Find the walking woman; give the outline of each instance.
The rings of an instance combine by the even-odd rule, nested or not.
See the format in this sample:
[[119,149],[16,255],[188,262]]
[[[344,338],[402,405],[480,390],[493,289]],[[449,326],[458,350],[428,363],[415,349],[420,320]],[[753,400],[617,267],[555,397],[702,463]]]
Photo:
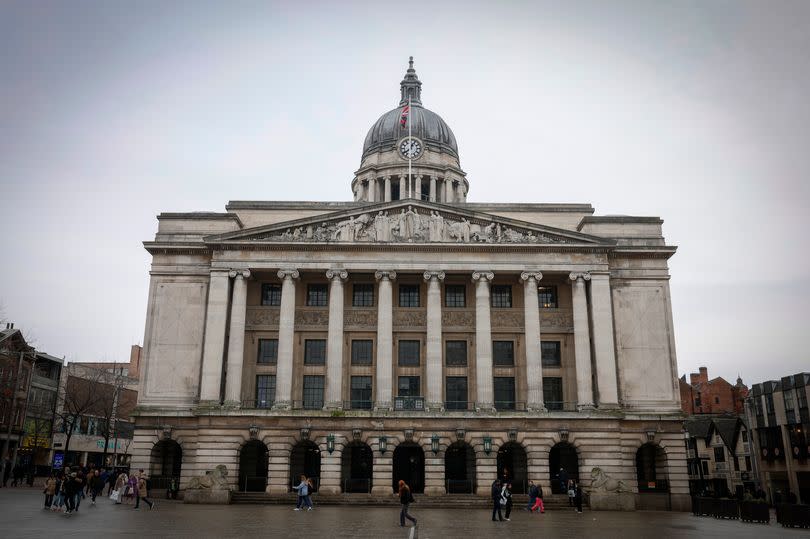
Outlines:
[[405,519],[412,521],[415,527],[417,524],[417,519],[410,515],[408,512],[409,505],[414,502],[410,487],[403,480],[399,480],[398,485],[398,493],[400,500],[401,505],[400,520],[400,526],[405,528]]
[[113,492],[110,498],[114,500],[115,504],[121,504],[123,500],[125,494],[125,490],[129,479],[126,473],[122,471],[118,476],[115,482]]
[[305,504],[308,510],[312,509],[311,501],[309,497],[310,484],[305,475],[301,474],[299,485],[292,487],[298,493],[295,511],[300,511]]
[[43,493],[45,494],[44,509],[50,509],[53,503],[54,496],[56,492],[56,479],[52,473],[47,480],[45,486]]
[[501,502],[504,507],[505,511],[504,517],[506,521],[510,521],[510,516],[512,508],[513,503],[512,496],[512,487],[511,483],[506,482],[503,486],[501,493]]

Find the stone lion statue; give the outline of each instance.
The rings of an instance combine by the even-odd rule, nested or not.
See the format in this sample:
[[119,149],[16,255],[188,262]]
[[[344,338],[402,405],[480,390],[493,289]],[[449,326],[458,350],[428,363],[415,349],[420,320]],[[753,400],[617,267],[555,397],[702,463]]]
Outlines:
[[591,474],[591,492],[614,492],[618,493],[631,492],[631,490],[627,488],[624,482],[610,477],[599,467],[593,467]]
[[230,488],[226,478],[228,474],[226,465],[217,465],[214,469],[202,476],[196,477],[192,479],[187,488],[188,489],[215,490],[229,490]]

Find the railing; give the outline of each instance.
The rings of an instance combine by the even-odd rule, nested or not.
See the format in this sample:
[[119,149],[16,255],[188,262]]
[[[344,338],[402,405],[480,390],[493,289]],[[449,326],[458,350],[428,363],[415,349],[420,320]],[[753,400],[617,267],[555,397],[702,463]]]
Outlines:
[[149,490],[161,491],[168,490],[171,485],[173,479],[177,481],[177,485],[181,484],[180,483],[180,477],[164,476],[154,476],[149,479]]
[[474,409],[474,403],[464,400],[466,401],[444,401],[444,409],[447,411],[465,411]]
[[[307,477],[308,481],[312,484],[310,491],[310,493],[317,492],[319,487],[319,477]],[[300,477],[294,476],[290,478],[290,490],[295,492],[294,487],[300,485]]]
[[343,491],[345,493],[371,493],[371,479],[365,478],[348,478],[344,480]]
[[448,494],[470,494],[474,493],[474,484],[473,480],[469,479],[462,480],[454,479],[446,479],[446,490]]
[[348,401],[343,401],[343,409],[362,410],[369,410],[373,409],[374,401],[370,400],[352,400]]
[[638,489],[640,493],[645,492],[668,492],[669,490],[668,480],[658,480],[656,481],[651,481],[647,482],[639,481],[638,484]]
[[503,400],[494,402],[494,407],[496,411],[525,411],[527,410],[525,402],[514,401],[508,400]]
[[397,411],[413,410],[418,411],[425,411],[425,401],[424,397],[420,396],[418,397],[394,397],[394,410]]
[[264,492],[267,485],[267,476],[251,476],[243,475],[239,477],[238,488],[240,492]]

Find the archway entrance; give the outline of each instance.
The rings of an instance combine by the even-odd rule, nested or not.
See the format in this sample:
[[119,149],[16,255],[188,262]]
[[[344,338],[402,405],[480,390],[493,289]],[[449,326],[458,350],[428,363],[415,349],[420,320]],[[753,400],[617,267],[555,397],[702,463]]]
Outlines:
[[551,450],[549,456],[549,469],[552,493],[559,494],[563,494],[567,492],[567,487],[563,486],[560,480],[561,469],[565,471],[565,475],[570,479],[579,480],[578,463],[578,457],[577,452],[574,446],[566,442],[559,442]]
[[240,452],[239,467],[239,476],[238,487],[241,492],[264,492],[267,484],[268,465],[269,461],[267,448],[265,444],[257,440],[251,440],[244,444]]
[[470,494],[475,492],[476,480],[476,470],[475,453],[472,447],[465,442],[458,441],[449,446],[445,454],[445,474],[447,494],[461,493]]
[[311,480],[313,487],[313,492],[317,492],[319,485],[321,455],[318,447],[314,442],[307,440],[298,442],[293,448],[290,457],[290,483],[289,487],[291,491],[293,485],[297,485],[300,481],[300,475],[304,475]]
[[520,444],[514,442],[510,442],[501,446],[498,452],[497,459],[497,464],[498,478],[502,480],[506,480],[512,483],[512,493],[525,494],[527,491],[527,458],[525,450]]
[[360,442],[354,442],[344,447],[341,459],[341,472],[343,492],[350,493],[370,493],[372,488],[373,466],[373,457],[371,448],[367,444]]
[[180,479],[182,464],[182,447],[174,440],[167,439],[159,442],[154,445],[151,452],[150,465],[150,487],[158,491],[168,489],[173,478],[178,480],[178,485]]
[[407,442],[399,445],[395,450],[393,457],[393,466],[392,485],[395,492],[398,490],[398,482],[401,478],[409,485],[413,493],[424,493],[425,461],[424,452],[420,446],[412,442]]
[[636,462],[638,486],[639,493],[652,492],[669,492],[666,452],[659,446],[652,443],[646,443],[639,448],[636,455]]

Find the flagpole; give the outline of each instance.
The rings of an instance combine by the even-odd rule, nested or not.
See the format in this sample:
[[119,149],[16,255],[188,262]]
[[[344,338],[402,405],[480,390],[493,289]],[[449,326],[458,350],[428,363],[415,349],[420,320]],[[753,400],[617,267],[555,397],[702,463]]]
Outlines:
[[408,107],[408,127],[409,131],[408,135],[409,143],[409,151],[408,155],[409,157],[408,162],[409,166],[408,171],[408,198],[412,198],[411,194],[412,192],[411,188],[412,176],[412,147],[411,127],[412,119],[411,98],[409,94]]

